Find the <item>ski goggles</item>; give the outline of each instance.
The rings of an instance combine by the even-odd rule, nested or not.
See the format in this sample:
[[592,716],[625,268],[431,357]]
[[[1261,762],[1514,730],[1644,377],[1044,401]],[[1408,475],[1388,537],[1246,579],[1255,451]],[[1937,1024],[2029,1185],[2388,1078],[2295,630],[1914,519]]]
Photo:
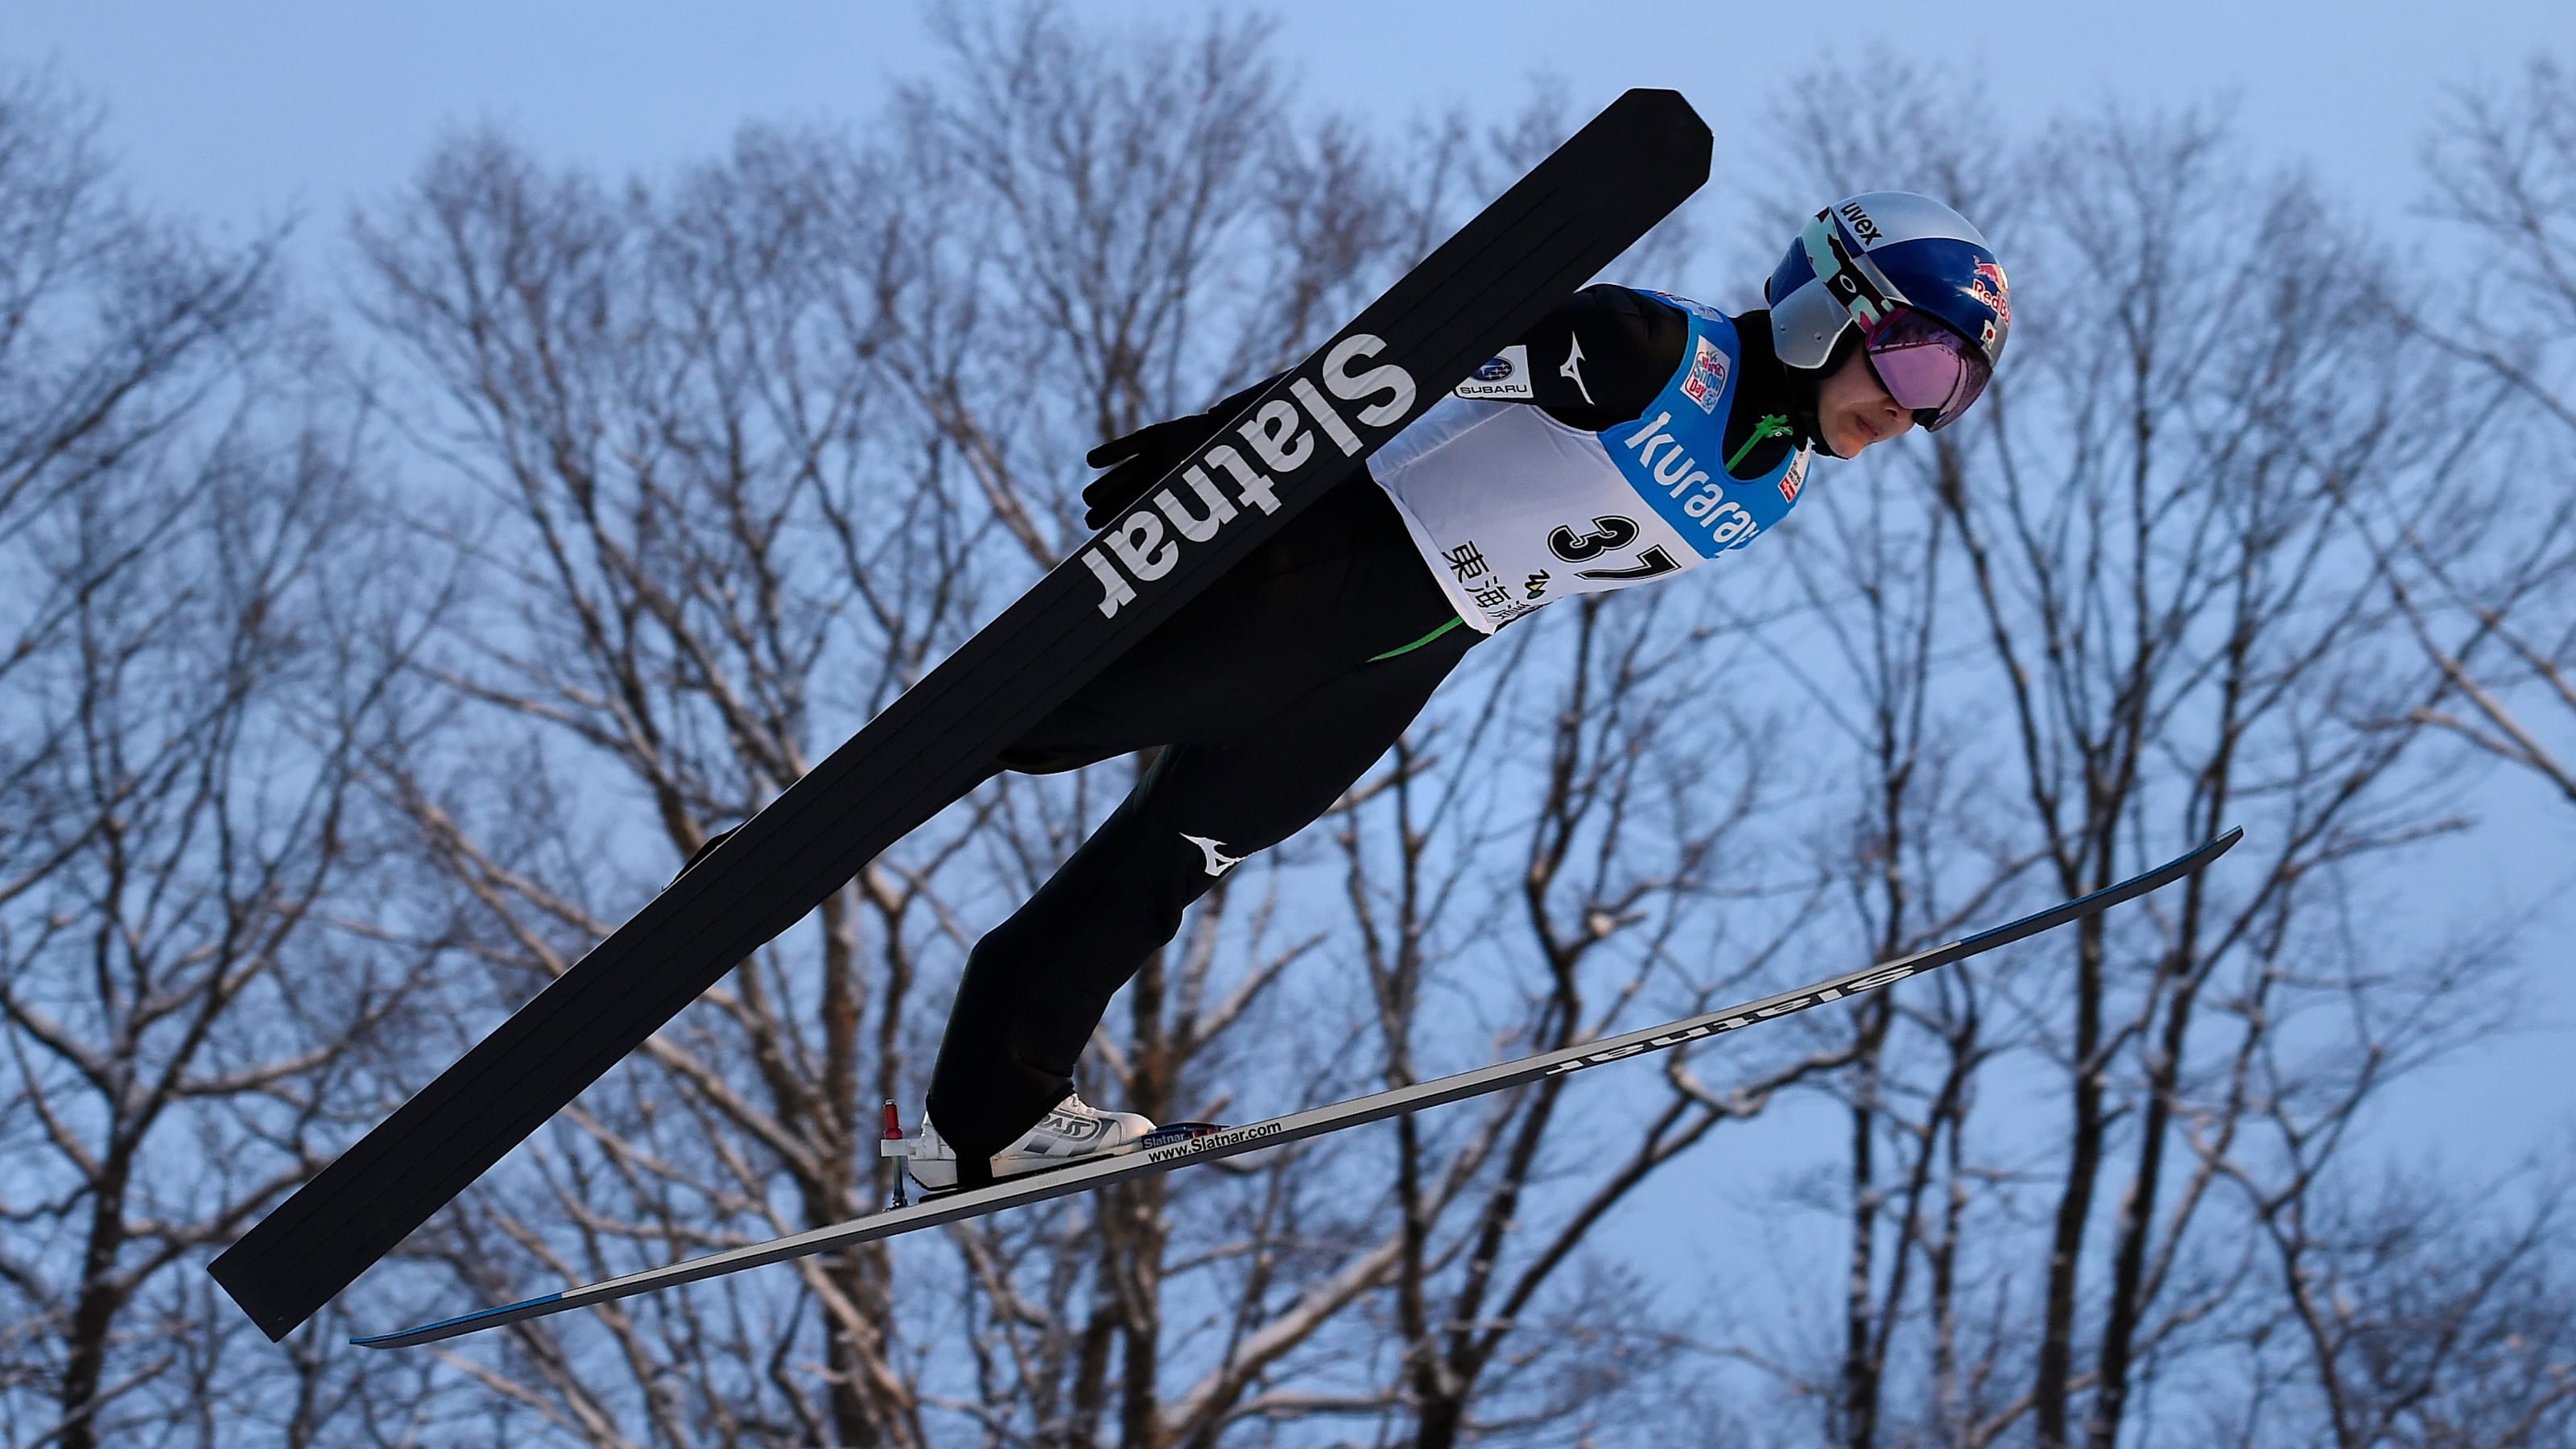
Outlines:
[[1980,349],[1946,324],[1913,308],[1899,305],[1885,312],[1875,323],[1862,322],[1863,350],[1872,370],[1891,398],[1927,430],[1938,430],[1958,418],[1979,396],[1991,377],[1991,366]]
[[1860,327],[1871,368],[1892,399],[1912,414],[1917,425],[1934,431],[1957,419],[1979,396],[1991,375],[1991,364],[1981,349],[1940,320],[1911,306],[1870,268],[1856,259],[1846,247],[1830,211],[1819,212],[1802,231],[1801,239],[1817,278]]

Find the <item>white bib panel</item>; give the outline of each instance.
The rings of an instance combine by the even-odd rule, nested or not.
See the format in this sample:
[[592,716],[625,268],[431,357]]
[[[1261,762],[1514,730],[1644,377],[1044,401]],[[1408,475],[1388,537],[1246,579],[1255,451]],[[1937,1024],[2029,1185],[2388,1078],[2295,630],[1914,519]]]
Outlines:
[[[1371,458],[1369,468],[1393,499],[1417,547],[1466,625],[1490,635],[1504,623],[1562,596],[1613,589],[1698,564],[1701,555],[1653,510],[1640,508],[1637,491],[1608,455],[1599,435],[1565,426],[1528,404],[1476,401],[1452,397],[1442,399]],[[1549,545],[1561,530],[1575,553],[1592,556],[1568,561]],[[1596,576],[1625,571],[1626,578]]]

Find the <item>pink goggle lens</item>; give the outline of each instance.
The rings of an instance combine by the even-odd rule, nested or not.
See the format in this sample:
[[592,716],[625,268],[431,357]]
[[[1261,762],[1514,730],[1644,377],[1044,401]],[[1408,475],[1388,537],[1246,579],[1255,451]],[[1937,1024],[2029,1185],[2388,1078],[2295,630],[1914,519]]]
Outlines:
[[1877,377],[1896,403],[1914,414],[1918,424],[1932,430],[1944,427],[1964,412],[1981,393],[1991,374],[1991,367],[1976,347],[1944,324],[1912,309],[1899,307],[1865,335],[1864,350]]

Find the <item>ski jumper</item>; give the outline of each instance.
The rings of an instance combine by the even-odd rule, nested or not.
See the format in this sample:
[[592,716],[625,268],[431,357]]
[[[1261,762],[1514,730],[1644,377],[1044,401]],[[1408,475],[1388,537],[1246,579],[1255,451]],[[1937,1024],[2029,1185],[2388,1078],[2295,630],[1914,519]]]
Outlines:
[[1761,313],[1737,321],[1684,299],[1603,286],[1573,297],[1000,755],[995,768],[1047,774],[1160,747],[1128,797],[1038,891],[972,949],[934,1069],[928,1113],[958,1152],[965,1182],[1072,1090],[1074,1065],[1117,990],[1177,932],[1184,911],[1242,858],[1283,841],[1320,816],[1393,744],[1469,648],[1509,621],[1564,596],[1621,587],[1680,571],[1747,543],[1795,503],[1809,455]]

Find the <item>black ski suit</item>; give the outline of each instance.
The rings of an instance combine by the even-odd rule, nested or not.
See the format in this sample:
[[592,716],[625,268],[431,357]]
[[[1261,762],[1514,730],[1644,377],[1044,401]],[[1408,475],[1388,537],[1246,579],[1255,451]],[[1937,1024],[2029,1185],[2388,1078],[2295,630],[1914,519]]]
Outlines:
[[[996,768],[1047,774],[1158,746],[1161,750],[1128,797],[1031,899],[976,944],[951,1012],[929,1092],[929,1114],[974,1182],[983,1161],[1025,1132],[1071,1089],[1075,1062],[1117,990],[1176,933],[1184,911],[1238,860],[1283,841],[1325,812],[1394,742],[1482,633],[1462,626],[1388,496],[1362,468],[1354,471],[1002,754]],[[1569,426],[1599,432],[1635,420],[1676,371],[1689,327],[1676,308],[1622,288],[1597,286],[1575,296],[1524,337],[1531,357],[1564,357],[1577,342],[1586,361],[1583,387],[1535,367],[1533,403]],[[1745,371],[1727,426],[1730,452],[1766,413],[1803,418],[1789,378],[1772,358],[1764,313],[1740,319]],[[1787,435],[1757,440],[1742,461],[1752,471],[1773,466],[1798,439]],[[1206,425],[1211,432],[1232,410],[1221,405]]]

